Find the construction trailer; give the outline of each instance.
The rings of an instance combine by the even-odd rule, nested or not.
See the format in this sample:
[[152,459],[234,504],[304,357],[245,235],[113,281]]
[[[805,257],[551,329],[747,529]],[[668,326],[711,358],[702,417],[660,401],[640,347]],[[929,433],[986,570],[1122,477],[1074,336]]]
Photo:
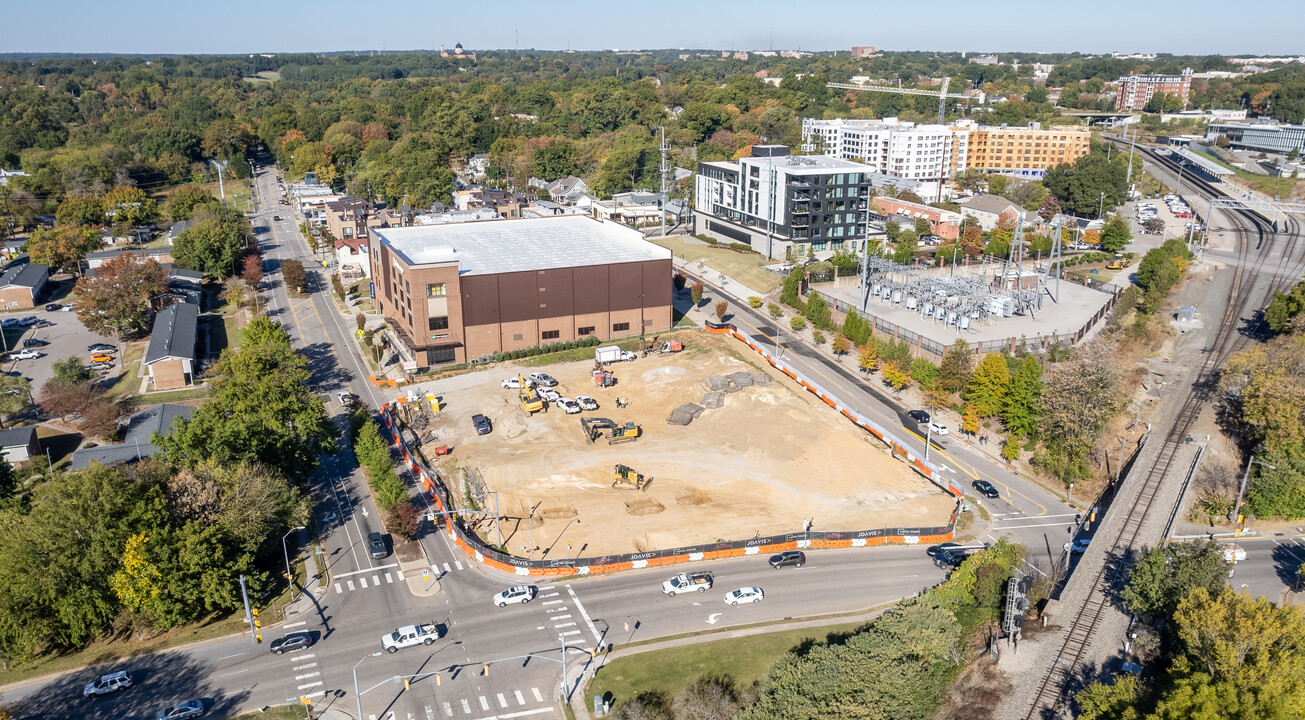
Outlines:
[[645,491],[647,487],[651,482],[653,478],[638,473],[630,467],[618,464],[614,468],[612,488],[623,488],[641,491]]
[[607,418],[581,418],[579,421],[587,443],[593,445],[598,439],[606,434],[608,438],[608,444],[618,444],[637,440],[642,434],[641,428],[631,421],[619,423]]

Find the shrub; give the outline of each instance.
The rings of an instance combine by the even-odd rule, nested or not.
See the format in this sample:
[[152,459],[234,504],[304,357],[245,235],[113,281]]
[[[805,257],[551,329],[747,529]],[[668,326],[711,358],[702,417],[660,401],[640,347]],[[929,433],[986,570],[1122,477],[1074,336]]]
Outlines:
[[799,316],[796,316],[790,319],[790,327],[795,331],[804,330],[807,324],[805,319]]
[[366,318],[364,314],[360,312],[355,315],[355,321],[357,328],[357,330],[361,331],[365,330]]
[[1001,450],[1001,456],[1008,462],[1013,462],[1019,457],[1021,450],[1021,444],[1018,440],[1012,439],[1007,439]]
[[813,333],[813,339],[816,344],[823,344],[826,340],[825,335],[819,330],[815,330]]
[[767,303],[767,312],[774,318],[778,318],[782,315],[783,311],[781,307],[777,304],[773,302]]
[[406,501],[399,503],[391,512],[386,515],[386,526],[390,532],[407,540],[415,540],[420,523],[421,511],[411,498]]
[[750,296],[748,299],[748,303],[751,308],[755,309],[761,307],[763,301],[761,297],[755,296]]

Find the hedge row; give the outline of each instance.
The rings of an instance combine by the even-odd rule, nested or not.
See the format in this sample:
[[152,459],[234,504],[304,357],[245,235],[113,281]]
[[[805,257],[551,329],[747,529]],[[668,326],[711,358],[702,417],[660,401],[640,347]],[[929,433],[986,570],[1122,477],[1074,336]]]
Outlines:
[[602,343],[596,336],[590,336],[582,340],[574,340],[554,343],[505,352],[498,352],[493,355],[491,362],[507,361],[587,347],[593,347]]

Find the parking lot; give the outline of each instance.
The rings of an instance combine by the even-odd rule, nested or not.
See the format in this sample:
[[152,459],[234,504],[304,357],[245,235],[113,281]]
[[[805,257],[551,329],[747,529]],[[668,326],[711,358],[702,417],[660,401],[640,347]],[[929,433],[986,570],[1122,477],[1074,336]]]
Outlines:
[[[16,372],[29,379],[33,396],[38,398],[40,390],[52,376],[52,362],[73,356],[82,360],[85,365],[90,363],[87,347],[93,343],[105,343],[117,347],[116,338],[90,332],[82,325],[75,312],[45,311],[40,308],[2,314],[3,319],[33,317],[55,323],[51,326],[43,328],[27,327],[12,327],[4,329],[4,341],[10,351],[4,362],[4,371]],[[22,349],[24,341],[34,338],[46,341],[48,345],[32,348],[45,354],[36,359],[17,360],[13,357]],[[114,370],[102,372],[102,375],[115,374],[120,370],[115,352]]]
[[[1175,216],[1162,197],[1144,198],[1126,203],[1122,211],[1130,223],[1130,228],[1134,238],[1132,244],[1125,250],[1142,254],[1149,250],[1160,246],[1167,239],[1187,236],[1187,224],[1194,222],[1200,224],[1204,220],[1196,217],[1180,218]],[[1155,208],[1155,217],[1164,222],[1164,231],[1159,235],[1144,234],[1142,224],[1138,219],[1137,205],[1141,203],[1150,203]]]

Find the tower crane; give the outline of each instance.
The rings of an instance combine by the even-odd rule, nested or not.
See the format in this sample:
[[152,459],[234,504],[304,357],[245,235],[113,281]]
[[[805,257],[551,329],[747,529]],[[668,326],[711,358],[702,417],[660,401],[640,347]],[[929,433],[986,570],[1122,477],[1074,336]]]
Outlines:
[[[858,91],[881,92],[932,97],[939,97],[939,103],[938,124],[945,124],[945,107],[946,99],[951,98],[970,100],[977,99],[967,95],[947,92],[951,77],[944,77],[941,84],[940,91],[901,87],[899,82],[898,86],[893,86],[883,83],[850,84],[846,83],[827,83],[828,88]],[[984,93],[980,93],[977,100],[981,103],[985,100]]]

